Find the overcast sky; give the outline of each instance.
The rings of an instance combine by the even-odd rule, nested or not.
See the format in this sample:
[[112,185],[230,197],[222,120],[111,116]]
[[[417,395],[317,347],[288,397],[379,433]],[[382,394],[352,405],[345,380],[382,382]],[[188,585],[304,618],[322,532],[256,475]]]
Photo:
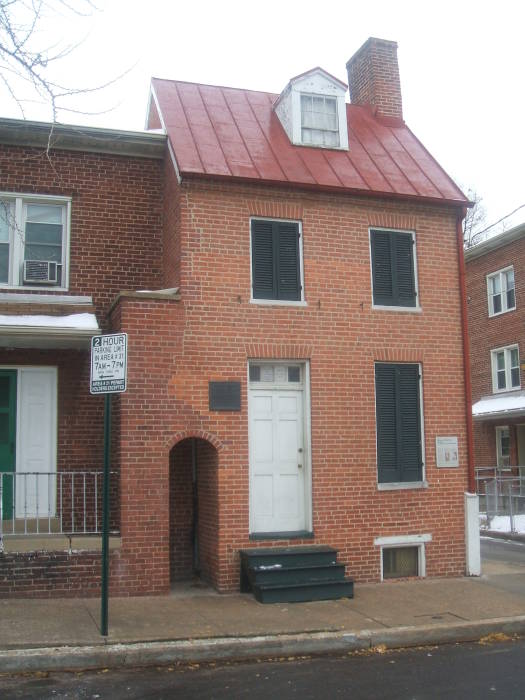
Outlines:
[[[432,2],[401,0],[313,2],[309,0],[267,0],[259,3],[233,0],[187,0],[176,2],[157,0],[95,0],[98,10],[84,18],[50,17],[46,27],[52,40],[63,44],[83,39],[83,43],[55,69],[57,78],[73,85],[98,85],[130,69],[115,85],[71,105],[88,111],[112,110],[96,116],[61,113],[62,122],[141,130],[144,126],[150,76],[279,92],[290,78],[318,64],[347,83],[345,63],[370,35],[397,41],[405,121],[459,185],[473,188],[483,197],[489,224],[525,203],[524,166],[525,64],[523,44],[525,3],[506,0],[495,2],[464,0]],[[19,117],[20,113],[6,93],[0,90],[0,116]],[[26,105],[26,118],[49,119],[49,113],[34,103]],[[525,221],[525,207],[507,223],[511,226]]]

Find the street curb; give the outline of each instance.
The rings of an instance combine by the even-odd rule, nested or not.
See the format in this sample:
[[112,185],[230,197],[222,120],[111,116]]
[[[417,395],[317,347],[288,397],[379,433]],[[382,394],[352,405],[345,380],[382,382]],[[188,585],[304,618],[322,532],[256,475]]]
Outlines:
[[328,632],[203,639],[192,639],[170,642],[112,643],[102,646],[53,647],[0,651],[0,673],[12,673],[46,671],[69,671],[165,665],[180,662],[187,663],[235,661],[290,656],[331,654],[371,649],[380,646],[394,648],[433,645],[447,643],[476,641],[490,634],[503,633],[510,635],[525,634],[525,615],[509,618],[498,618],[481,621],[394,628],[353,632]]
[[481,537],[485,537],[489,538],[514,541],[525,543],[525,535],[516,533],[505,532],[486,530],[481,530],[480,533]]

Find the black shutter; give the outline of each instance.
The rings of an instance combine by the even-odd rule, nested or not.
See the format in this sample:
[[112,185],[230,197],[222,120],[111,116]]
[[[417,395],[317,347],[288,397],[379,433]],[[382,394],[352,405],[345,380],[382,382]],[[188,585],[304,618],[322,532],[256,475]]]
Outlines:
[[253,299],[275,299],[277,295],[276,274],[274,263],[274,234],[272,221],[252,220],[252,273],[253,295]]
[[299,231],[298,223],[258,220],[253,220],[251,229],[252,235],[252,271],[253,299],[278,299],[295,301],[301,299]]
[[278,299],[285,300],[301,300],[300,271],[299,238],[299,227],[297,223],[285,222],[277,222],[276,226],[278,230],[278,248],[277,263],[278,285]]
[[416,299],[414,265],[413,236],[409,233],[390,231],[376,231],[371,231],[371,245],[373,284],[373,296],[374,304],[411,307],[416,305]]
[[373,300],[375,305],[392,305],[393,294],[391,236],[390,232],[375,231],[371,231],[371,246],[373,281]]
[[414,270],[413,238],[411,234],[396,232],[393,236],[393,252],[395,262],[393,266],[394,274],[394,288],[395,304],[401,306],[415,306],[416,302]]
[[420,415],[419,366],[412,364],[386,364],[378,363],[375,368],[376,380],[376,408],[378,477],[379,483],[422,481],[422,463]]
[[398,458],[401,474],[401,481],[408,482],[421,481],[422,475],[421,431],[420,420],[420,393],[419,386],[420,378],[418,365],[398,365],[396,369],[398,396]]
[[376,421],[378,476],[379,483],[388,483],[402,481],[397,456],[397,403],[395,369],[395,365],[376,364],[375,370],[376,394]]

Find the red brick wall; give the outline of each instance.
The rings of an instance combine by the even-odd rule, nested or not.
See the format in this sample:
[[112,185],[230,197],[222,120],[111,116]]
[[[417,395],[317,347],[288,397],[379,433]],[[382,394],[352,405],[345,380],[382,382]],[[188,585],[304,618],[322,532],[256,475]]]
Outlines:
[[71,196],[70,269],[69,293],[79,295],[92,295],[99,320],[104,325],[108,304],[120,290],[156,289],[162,286],[162,161],[143,158],[69,151],[52,150],[49,156],[41,149],[0,145],[0,171],[2,175],[0,191]]
[[[101,552],[42,552],[28,553],[0,553],[0,596],[5,599],[22,597],[39,598],[68,597],[89,597],[100,595]],[[117,578],[111,575],[118,566],[119,552],[110,552],[110,593],[115,595],[116,591],[112,583]]]
[[192,578],[193,572],[193,517],[194,513],[193,502],[192,467],[192,450],[191,439],[186,439],[174,446],[170,454],[169,516],[170,520],[170,577],[171,581],[187,580]]
[[[209,440],[219,449],[216,487],[218,510],[216,583],[223,591],[238,587],[238,548],[255,545],[249,538],[248,510],[249,476],[246,366],[250,358],[310,360],[313,503],[315,542],[338,546],[349,573],[361,581],[379,580],[379,549],[372,544],[376,536],[431,533],[434,540],[427,546],[427,575],[461,575],[464,571],[463,493],[467,483],[462,345],[455,212],[446,208],[243,186],[189,181],[181,187],[181,302],[123,299],[119,308],[120,326],[130,335],[129,390],[121,399],[122,509],[123,560],[127,561],[126,584],[139,592],[164,592],[169,586],[169,451],[183,437],[194,436]],[[375,447],[374,360],[421,362],[423,370],[425,448],[427,489],[393,491],[377,491]],[[250,305],[249,217],[254,215],[303,220],[306,308]],[[419,287],[422,314],[371,310],[368,226],[396,227],[416,230]],[[208,380],[235,379],[242,383],[241,412],[209,412],[208,407]],[[435,468],[435,438],[439,435],[459,435],[460,467],[454,471]],[[145,577],[137,564],[148,552],[158,575]]]
[[[466,274],[468,305],[468,312],[473,404],[482,397],[493,393],[491,366],[491,350],[513,344],[519,344],[520,356],[524,356],[525,348],[525,239],[522,238],[466,262]],[[487,275],[509,266],[514,265],[515,279],[516,309],[493,317],[489,317],[487,294]],[[496,465],[496,445],[495,428],[498,424],[512,426],[518,423],[525,423],[523,419],[501,419],[494,421],[475,422],[475,462],[477,467]],[[516,430],[511,427],[511,463],[517,464]],[[524,377],[522,372],[521,383],[523,388]]]

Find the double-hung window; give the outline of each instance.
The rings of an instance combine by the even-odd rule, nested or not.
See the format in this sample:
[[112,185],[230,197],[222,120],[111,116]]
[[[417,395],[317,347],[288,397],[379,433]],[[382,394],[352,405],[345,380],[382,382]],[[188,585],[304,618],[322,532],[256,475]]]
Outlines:
[[519,349],[517,345],[492,350],[491,355],[492,372],[493,386],[493,391],[498,392],[509,391],[520,388],[520,372]]
[[330,147],[339,147],[340,143],[337,103],[337,97],[327,97],[320,95],[311,95],[301,94],[301,139],[303,144]]
[[18,287],[22,286],[35,288],[50,287],[65,288],[67,281],[67,248],[69,211],[70,203],[68,199],[43,196],[0,194],[0,285]]
[[497,315],[512,310],[516,308],[514,270],[512,266],[491,274],[487,276],[487,290],[488,296],[489,316]]
[[510,465],[510,432],[508,426],[497,426],[496,431],[497,464],[498,468],[508,468]]
[[422,482],[423,475],[421,408],[421,377],[419,364],[403,364],[376,363],[375,370],[376,425],[378,483]]
[[252,287],[252,300],[270,300],[290,302],[302,301],[301,262],[300,229],[299,222],[252,219],[251,224]]
[[409,232],[375,229],[371,229],[370,236],[373,296],[373,306],[410,307],[417,307],[415,252],[415,241],[413,233]]

